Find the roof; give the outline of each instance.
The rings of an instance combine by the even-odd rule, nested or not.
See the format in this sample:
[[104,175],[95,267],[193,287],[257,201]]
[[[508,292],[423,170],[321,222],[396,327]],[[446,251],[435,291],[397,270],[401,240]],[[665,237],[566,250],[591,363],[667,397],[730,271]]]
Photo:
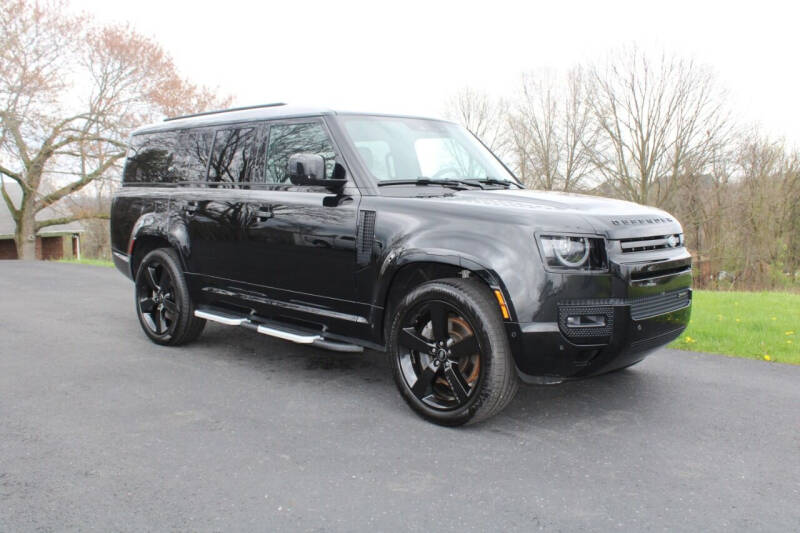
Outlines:
[[300,106],[283,104],[277,105],[254,106],[201,114],[179,118],[169,119],[163,122],[149,125],[136,129],[132,134],[146,133],[179,129],[191,127],[210,126],[227,123],[274,119],[283,119],[330,115],[361,115],[394,117],[417,118],[432,120],[441,120],[433,118],[404,115],[396,115],[381,113],[371,113],[344,111],[337,111],[326,107]]
[[[9,238],[13,238],[15,230],[15,224],[10,212],[5,202],[0,198],[0,239]],[[41,236],[54,235],[66,233],[81,233],[84,231],[79,223],[75,222],[69,224],[50,226],[42,229],[36,234]],[[10,180],[3,180],[7,192],[15,205],[19,207],[21,199],[21,188],[17,182]],[[37,213],[36,220],[46,220],[58,217],[65,215],[54,208],[48,207]]]

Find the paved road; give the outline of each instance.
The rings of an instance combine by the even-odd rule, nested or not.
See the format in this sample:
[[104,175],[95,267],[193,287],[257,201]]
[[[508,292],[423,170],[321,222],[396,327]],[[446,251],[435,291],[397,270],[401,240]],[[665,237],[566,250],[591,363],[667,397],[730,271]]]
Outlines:
[[394,389],[385,360],[380,354],[342,355],[276,341],[251,332],[211,325],[198,343],[179,349],[152,345],[140,331],[133,309],[131,284],[113,269],[63,264],[0,262],[0,531],[99,530],[315,530],[455,530],[464,531],[525,530],[745,530],[798,531],[800,521],[800,367],[665,350],[658,352],[634,369],[591,380],[551,387],[524,387],[506,411],[485,424],[463,429],[444,429],[421,421],[408,410]]

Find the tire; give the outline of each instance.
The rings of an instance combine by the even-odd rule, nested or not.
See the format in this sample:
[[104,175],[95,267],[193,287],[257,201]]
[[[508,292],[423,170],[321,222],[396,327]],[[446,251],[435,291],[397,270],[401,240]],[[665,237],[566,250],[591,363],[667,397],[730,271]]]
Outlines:
[[154,342],[162,345],[177,346],[193,341],[202,333],[206,321],[194,316],[194,308],[178,257],[175,251],[169,248],[159,248],[147,254],[138,267],[135,279],[135,305],[140,324],[146,335]]
[[498,413],[513,399],[519,384],[507,336],[496,300],[485,285],[474,279],[449,278],[425,283],[415,288],[397,306],[390,330],[389,357],[394,379],[401,395],[411,408],[424,419],[444,426],[457,426],[482,421]]

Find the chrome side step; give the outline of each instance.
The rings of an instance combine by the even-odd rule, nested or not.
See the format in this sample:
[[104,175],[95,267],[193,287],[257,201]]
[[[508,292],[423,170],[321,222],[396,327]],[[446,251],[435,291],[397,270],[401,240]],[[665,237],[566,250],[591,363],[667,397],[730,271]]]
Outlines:
[[213,313],[197,309],[194,314],[196,317],[204,319],[226,325],[235,326],[240,326],[247,322],[250,323],[249,319],[242,317],[238,317]]
[[261,325],[257,325],[256,331],[259,333],[297,343],[302,344],[313,344],[315,341],[322,340],[322,337],[318,335],[305,335],[297,334]]
[[341,352],[359,353],[364,351],[363,347],[351,344],[329,340],[318,334],[283,329],[277,324],[267,325],[252,321],[250,318],[215,310],[196,309],[194,313],[196,317],[230,326],[240,326],[257,331],[258,333],[296,343],[310,345],[329,350]]

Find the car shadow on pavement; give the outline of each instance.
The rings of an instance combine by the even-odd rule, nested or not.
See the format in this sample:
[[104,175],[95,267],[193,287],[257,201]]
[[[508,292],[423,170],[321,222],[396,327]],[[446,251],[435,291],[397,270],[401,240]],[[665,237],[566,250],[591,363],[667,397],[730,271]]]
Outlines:
[[386,382],[391,384],[391,375],[385,354],[367,349],[362,353],[349,353],[330,351],[314,347],[273,339],[252,332],[211,324],[206,329],[198,342],[203,348],[221,361],[251,365],[254,370],[276,371],[288,373],[302,372],[306,378],[330,378],[331,373],[366,382]]
[[592,425],[627,420],[638,423],[638,418],[658,409],[668,398],[657,374],[634,367],[604,375],[552,385],[521,385],[515,398],[498,418],[497,424],[520,423],[545,428],[573,427],[584,422]]
[[[605,375],[553,385],[521,385],[513,401],[498,416],[472,427],[487,428],[500,432],[521,425],[553,429],[572,427],[577,423],[612,423],[630,418],[635,423],[638,416],[647,416],[669,401],[669,395],[665,390],[664,378],[656,373],[647,371],[644,362],[639,365]],[[388,360],[384,353],[368,350],[363,353],[342,353],[270,339],[260,335],[220,326],[210,325],[199,342],[206,354],[218,363],[245,365],[248,369],[272,375],[277,374],[288,381],[297,382],[307,380],[327,382],[344,380],[352,389],[352,394],[370,394],[372,401],[383,404],[386,409],[405,408],[395,389]]]

